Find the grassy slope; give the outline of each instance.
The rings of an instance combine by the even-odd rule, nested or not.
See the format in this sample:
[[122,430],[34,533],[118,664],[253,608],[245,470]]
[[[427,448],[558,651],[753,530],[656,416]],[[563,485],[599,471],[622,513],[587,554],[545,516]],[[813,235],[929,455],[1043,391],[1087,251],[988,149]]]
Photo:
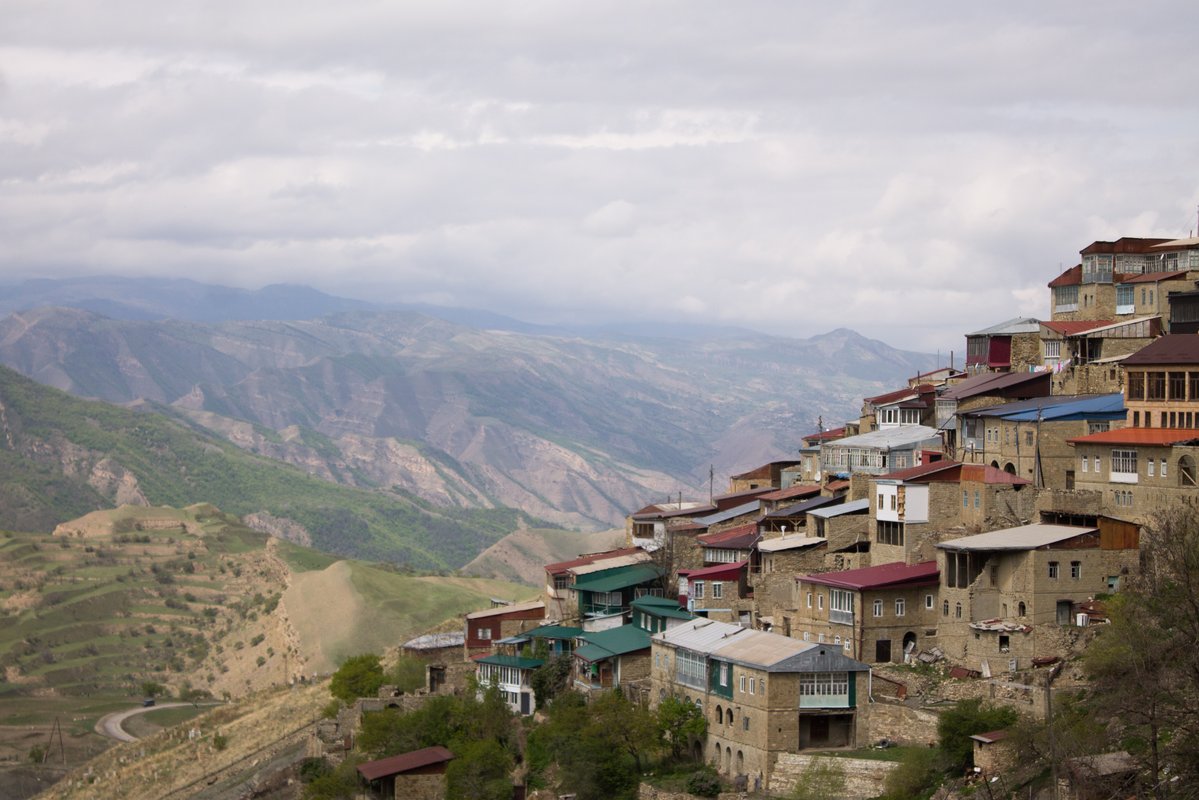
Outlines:
[[[15,449],[0,435],[0,467],[6,478],[0,485],[0,527],[42,529],[111,503],[85,481],[88,470],[102,458],[109,458],[135,475],[141,490],[152,504],[180,506],[208,501],[235,515],[263,511],[295,520],[310,532],[315,548],[359,558],[408,563],[421,568],[457,567],[518,526],[519,512],[511,509],[479,510],[440,509],[397,494],[365,491],[325,482],[269,459],[253,456],[218,438],[151,413],[138,413],[103,403],[81,400],[26,379],[0,366],[0,399],[5,411],[5,433],[13,437]],[[86,450],[91,463],[75,477],[65,476],[57,455],[32,459],[23,454],[49,451],[48,444],[64,441]]]
[[464,573],[482,577],[502,579],[539,587],[545,580],[543,565],[576,558],[580,553],[603,551],[624,546],[624,530],[612,530],[586,534],[556,529],[533,528],[514,532],[490,547],[462,568]]

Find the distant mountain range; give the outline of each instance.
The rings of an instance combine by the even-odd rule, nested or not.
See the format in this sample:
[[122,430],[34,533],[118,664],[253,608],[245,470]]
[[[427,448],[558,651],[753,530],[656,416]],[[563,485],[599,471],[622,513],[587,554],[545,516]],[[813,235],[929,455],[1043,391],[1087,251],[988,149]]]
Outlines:
[[814,429],[819,417],[831,425],[855,414],[861,398],[893,388],[935,363],[932,356],[901,351],[844,329],[800,341],[734,329],[567,330],[534,326],[496,315],[440,309],[387,309],[298,287],[276,286],[250,292],[183,281],[89,280],[28,282],[6,294],[0,306],[0,362],[44,384],[115,403],[148,403],[258,454],[289,462],[325,479],[366,489],[383,488],[408,493],[445,508],[514,508],[568,526],[596,529],[619,523],[630,509],[680,491],[692,496],[706,492],[708,467],[715,464],[719,492],[730,474],[795,452],[800,436]]

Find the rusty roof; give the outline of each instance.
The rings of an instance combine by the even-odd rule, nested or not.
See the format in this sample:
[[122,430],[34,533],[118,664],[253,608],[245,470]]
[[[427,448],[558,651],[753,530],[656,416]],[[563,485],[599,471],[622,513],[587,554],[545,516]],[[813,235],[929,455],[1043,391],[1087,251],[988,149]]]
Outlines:
[[805,575],[800,578],[806,582],[854,590],[890,588],[903,586],[914,587],[938,584],[939,572],[936,561],[928,561],[910,565],[902,562],[898,562],[850,570]]
[[[1051,372],[1000,372],[996,373],[981,373],[956,384],[941,396],[946,399],[962,400],[977,396],[983,396],[1027,384],[1027,390],[1033,392],[1044,390],[1048,394]],[[1034,387],[1038,382],[1043,385]]]
[[1135,283],[1142,283],[1157,282],[1169,280],[1183,280],[1188,279],[1188,274],[1184,271],[1159,271],[1126,276],[1122,283],[1134,284]]
[[551,574],[565,571],[574,567],[589,565],[607,559],[631,555],[641,550],[637,546],[581,555],[574,559],[545,565],[545,570]]
[[1161,428],[1141,428],[1124,428],[1105,431],[1067,440],[1067,442],[1077,444],[1120,444],[1158,446],[1169,446],[1199,439],[1199,430],[1193,429]]
[[843,438],[847,429],[844,426],[803,436],[804,441],[826,441],[824,440]]
[[923,476],[960,466],[959,462],[945,459],[900,470],[880,476],[882,480],[906,480]]
[[1099,254],[1140,254],[1152,252],[1156,246],[1179,240],[1172,240],[1160,238],[1128,237],[1122,237],[1114,241],[1108,241],[1098,240],[1093,242],[1080,251],[1080,255]]
[[1065,336],[1076,335],[1080,333],[1114,324],[1111,320],[1061,320],[1059,321],[1048,321],[1042,322],[1042,326],[1050,330]]
[[1167,334],[1157,339],[1135,353],[1123,360],[1125,366],[1145,365],[1199,364],[1199,334]]
[[372,781],[388,776],[403,773],[416,769],[446,762],[456,757],[453,753],[445,747],[434,746],[358,765],[357,770],[365,780]]
[[820,485],[806,484],[797,484],[790,487],[761,495],[759,499],[768,501],[783,500],[820,493],[821,489]]
[[1062,286],[1077,285],[1081,285],[1081,271],[1082,273],[1081,263],[1066,270],[1060,275],[1048,283],[1048,288],[1054,288]]
[[741,574],[748,566],[748,561],[740,561],[731,563],[720,564],[702,568],[692,569],[681,569],[677,570],[678,575],[686,577],[690,580],[697,579],[718,580],[735,580],[740,578]]
[[734,527],[726,530],[697,536],[697,540],[706,546],[715,547],[722,547],[732,549],[746,549],[753,545],[760,537],[758,529],[757,521]]

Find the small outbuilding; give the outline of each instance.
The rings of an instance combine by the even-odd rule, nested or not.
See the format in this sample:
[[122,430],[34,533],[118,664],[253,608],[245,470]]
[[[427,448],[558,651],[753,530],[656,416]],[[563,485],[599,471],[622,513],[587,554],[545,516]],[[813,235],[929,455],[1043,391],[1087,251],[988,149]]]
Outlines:
[[409,800],[440,800],[446,796],[446,766],[456,756],[445,747],[434,746],[358,765],[357,770],[361,776],[369,785],[369,796],[383,800],[394,800],[399,797]]

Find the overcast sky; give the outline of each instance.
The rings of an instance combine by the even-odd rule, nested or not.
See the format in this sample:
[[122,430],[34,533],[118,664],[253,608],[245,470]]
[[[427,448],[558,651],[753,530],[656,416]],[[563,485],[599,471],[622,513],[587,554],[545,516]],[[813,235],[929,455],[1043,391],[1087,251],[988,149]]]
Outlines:
[[250,288],[291,281],[345,296],[483,308],[541,322],[645,319],[744,325],[780,335],[806,336],[845,326],[905,348],[962,349],[962,334],[1016,315],[1047,315],[1049,281],[1095,238],[1186,235],[1195,228],[1199,189],[1199,3],[982,3],[486,2],[202,2],[5,0],[0,18],[0,279],[104,274],[177,276]]

